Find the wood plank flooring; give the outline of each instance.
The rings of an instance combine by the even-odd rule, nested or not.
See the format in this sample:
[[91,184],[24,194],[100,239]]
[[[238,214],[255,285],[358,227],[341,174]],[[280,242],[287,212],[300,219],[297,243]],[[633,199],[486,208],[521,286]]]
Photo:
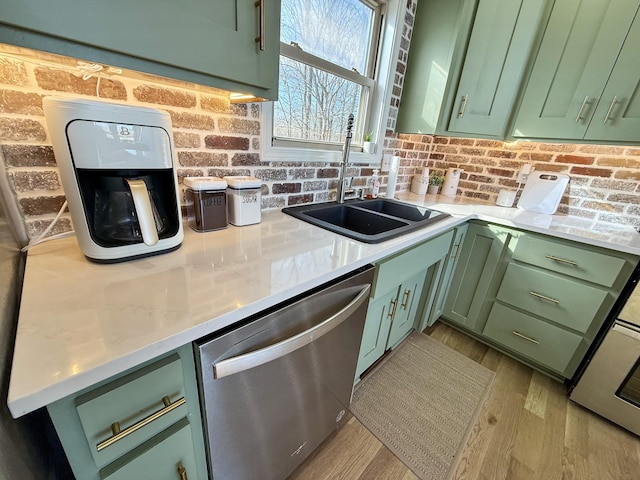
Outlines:
[[[425,333],[497,373],[491,391],[452,476],[453,480],[640,480],[640,438],[615,425],[570,401],[563,385],[441,323],[437,323]],[[290,480],[323,479],[368,480],[415,480],[416,476],[353,417],[344,427],[328,440],[291,476]]]

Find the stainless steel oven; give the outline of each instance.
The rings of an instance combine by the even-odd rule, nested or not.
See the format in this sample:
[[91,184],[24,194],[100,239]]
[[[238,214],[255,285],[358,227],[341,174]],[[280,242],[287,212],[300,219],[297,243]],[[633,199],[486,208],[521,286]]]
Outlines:
[[629,297],[599,346],[570,395],[570,399],[640,436],[640,287],[636,287]]

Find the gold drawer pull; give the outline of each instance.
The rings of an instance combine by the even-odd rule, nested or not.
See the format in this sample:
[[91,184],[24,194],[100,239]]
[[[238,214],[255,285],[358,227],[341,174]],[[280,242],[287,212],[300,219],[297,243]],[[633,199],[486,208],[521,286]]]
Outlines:
[[406,311],[409,299],[411,294],[411,290],[405,290],[404,295],[403,303],[401,305],[402,308]]
[[259,35],[255,38],[255,42],[259,44],[259,51],[265,51],[265,0],[258,0],[254,2],[254,6],[259,9]]
[[390,303],[390,307],[388,315],[388,317],[393,318],[395,314],[397,303],[397,299],[393,299]]
[[186,403],[185,396],[172,403],[168,396],[164,396],[162,400],[164,407],[121,431],[119,422],[114,422],[111,426],[113,436],[97,444],[96,448],[99,452],[134,432],[181,406]]
[[512,331],[511,333],[516,336],[523,339],[528,341],[537,345],[539,344],[539,341],[536,340],[532,338],[522,334],[521,333],[516,331]]
[[565,264],[573,266],[578,266],[578,263],[574,261],[565,259],[551,255],[545,255],[545,257],[551,260]]
[[529,291],[529,294],[535,297],[555,304],[559,304],[560,302],[559,300],[543,295],[533,291]]
[[177,470],[179,476],[179,480],[188,480],[187,472],[184,466],[180,463],[178,463]]

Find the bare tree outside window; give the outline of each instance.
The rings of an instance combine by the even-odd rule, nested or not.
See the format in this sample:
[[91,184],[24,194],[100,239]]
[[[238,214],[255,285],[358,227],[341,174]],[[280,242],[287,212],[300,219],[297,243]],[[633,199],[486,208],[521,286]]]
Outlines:
[[282,0],[281,43],[293,46],[288,57],[281,54],[279,99],[274,105],[274,137],[317,142],[342,143],[347,117],[351,112],[357,117],[367,106],[363,104],[368,98],[370,85],[357,81],[359,77],[369,76],[374,10],[358,0]]

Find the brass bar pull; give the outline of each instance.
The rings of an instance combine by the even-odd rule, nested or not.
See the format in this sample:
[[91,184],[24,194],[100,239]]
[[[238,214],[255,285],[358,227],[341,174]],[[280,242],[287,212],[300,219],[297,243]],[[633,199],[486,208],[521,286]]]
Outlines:
[[455,249],[455,253],[453,256],[452,260],[454,263],[458,260],[457,259],[460,249],[460,243],[454,245]]
[[613,99],[607,112],[604,119],[604,120],[605,125],[610,118],[614,107],[617,102],[618,98],[617,94]]
[[560,303],[559,300],[543,295],[533,291],[529,291],[529,294],[537,298],[548,301],[555,304],[559,304]]
[[545,255],[546,258],[554,261],[573,266],[578,266],[578,263],[574,261],[565,259],[551,255]]
[[467,104],[469,95],[467,94],[462,97],[460,109],[458,114],[458,118],[463,118]]
[[265,0],[256,0],[254,4],[259,10],[259,36],[255,37],[255,42],[259,44],[259,51],[265,51],[265,5],[264,7]]
[[388,317],[392,318],[396,315],[395,314],[397,303],[397,299],[393,299],[390,303],[390,307],[388,315]]
[[405,311],[407,308],[408,302],[411,294],[411,290],[405,290],[404,295],[403,302],[401,305],[401,306]]
[[114,435],[96,445],[97,451],[101,451],[143,427],[151,423],[161,417],[169,413],[175,409],[183,405],[186,401],[185,396],[172,403],[167,395],[162,400],[164,407],[148,416],[136,423],[128,427],[121,431],[120,428],[119,422],[115,422],[110,426]]
[[536,340],[532,338],[522,334],[521,333],[516,331],[512,331],[511,333],[516,336],[523,339],[528,341],[537,345],[539,344],[539,341]]
[[587,104],[588,104],[589,96],[585,96],[585,97],[580,108],[575,121],[577,122],[581,122],[579,121],[582,120],[582,114]]
[[184,466],[180,463],[178,463],[177,470],[179,476],[179,480],[188,480],[187,472]]

